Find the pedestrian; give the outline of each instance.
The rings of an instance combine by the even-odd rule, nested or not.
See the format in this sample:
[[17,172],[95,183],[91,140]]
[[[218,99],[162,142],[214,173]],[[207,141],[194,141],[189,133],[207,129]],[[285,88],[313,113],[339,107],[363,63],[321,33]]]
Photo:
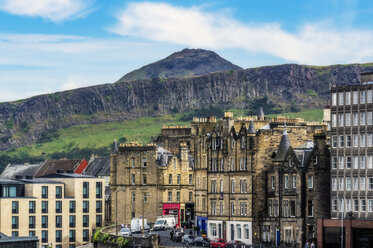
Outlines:
[[315,244],[314,241],[312,241],[311,246],[311,248],[315,248]]
[[170,240],[172,240],[174,234],[174,230],[171,230],[170,233]]
[[311,248],[309,246],[309,242],[308,241],[306,242],[304,247],[307,248]]

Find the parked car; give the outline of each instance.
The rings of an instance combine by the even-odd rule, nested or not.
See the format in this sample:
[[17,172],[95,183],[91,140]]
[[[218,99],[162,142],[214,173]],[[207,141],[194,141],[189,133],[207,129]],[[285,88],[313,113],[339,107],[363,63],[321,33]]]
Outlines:
[[227,242],[223,239],[215,239],[210,242],[210,247],[217,248],[225,248],[227,244]]
[[172,240],[176,242],[181,242],[182,240],[182,238],[183,234],[181,232],[177,232],[173,235]]
[[244,248],[249,247],[248,245],[241,241],[237,240],[235,240],[228,242],[229,243],[225,246],[228,248]]
[[122,228],[120,232],[120,235],[123,236],[132,236],[132,232],[131,229],[127,228]]
[[189,234],[185,234],[182,238],[182,241],[180,241],[184,244],[192,245],[194,242],[195,237],[194,236]]
[[175,221],[175,217],[171,216],[165,216],[157,219],[154,225],[154,230],[161,230],[172,229],[173,225],[174,227],[176,223]]
[[197,236],[194,240],[194,243],[193,243],[195,246],[210,247],[210,244],[211,240],[209,238],[200,236],[198,238]]

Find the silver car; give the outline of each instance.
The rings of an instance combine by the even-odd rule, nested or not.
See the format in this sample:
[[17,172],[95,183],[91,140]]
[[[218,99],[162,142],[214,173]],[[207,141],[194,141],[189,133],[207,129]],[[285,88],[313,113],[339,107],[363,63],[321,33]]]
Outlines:
[[128,228],[122,228],[120,232],[120,235],[123,236],[132,236],[132,231]]

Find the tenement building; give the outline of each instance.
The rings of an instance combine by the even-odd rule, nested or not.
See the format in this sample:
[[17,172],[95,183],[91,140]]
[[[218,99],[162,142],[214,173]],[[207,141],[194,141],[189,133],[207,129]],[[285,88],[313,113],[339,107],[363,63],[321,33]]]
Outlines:
[[331,219],[325,220],[319,220],[318,237],[318,247],[331,247],[330,244],[335,244],[341,247],[341,241],[344,247],[373,247],[373,241],[373,126],[373,73],[363,73],[360,76],[362,84],[339,87],[332,87],[331,92],[331,179]]
[[[116,220],[117,213],[119,223],[130,223],[131,219],[144,217],[152,223],[161,215],[175,215],[178,224],[194,224],[200,232],[206,232],[210,238],[222,238],[228,240],[240,240],[250,244],[257,244],[261,242],[273,243],[278,242],[285,244],[286,239],[290,241],[288,229],[291,229],[291,241],[299,246],[308,239],[315,237],[317,217],[329,218],[328,193],[320,197],[321,191],[329,189],[328,162],[330,157],[327,153],[326,136],[327,124],[323,123],[306,122],[302,119],[293,119],[282,117],[267,120],[262,110],[258,116],[233,119],[233,113],[227,112],[224,118],[218,120],[214,117],[202,118],[194,118],[190,127],[163,127],[161,134],[152,144],[144,145],[133,143],[119,146],[111,156],[112,220]],[[284,191],[278,187],[275,192],[268,188],[268,175],[282,168],[286,171],[290,153],[294,158],[294,166],[286,175],[297,176],[296,189]],[[296,202],[297,215],[281,220],[268,216],[269,201],[278,203],[278,211],[282,211],[282,199],[286,196],[283,201],[288,204],[289,216],[293,198]],[[289,155],[275,160],[285,128],[289,142]],[[314,188],[307,188],[308,178],[312,176]],[[284,225],[281,221],[288,223],[296,221],[297,225]],[[285,174],[274,174],[281,181]],[[307,159],[301,160],[302,153],[307,153]],[[299,223],[292,217],[302,219]]]
[[6,235],[14,237],[23,236],[39,237],[39,244],[43,247],[51,247],[55,248],[70,247],[77,247],[83,244],[90,243],[92,235],[92,230],[97,227],[103,226],[104,200],[104,194],[103,190],[104,180],[82,175],[72,174],[53,174],[43,178],[31,179],[21,179],[17,180],[3,179],[0,180],[1,197],[0,198],[0,232]]

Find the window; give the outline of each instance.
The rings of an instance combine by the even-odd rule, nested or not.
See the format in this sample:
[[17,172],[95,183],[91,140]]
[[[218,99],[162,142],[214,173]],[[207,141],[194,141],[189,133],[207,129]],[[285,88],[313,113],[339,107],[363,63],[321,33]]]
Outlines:
[[57,215],[56,218],[56,228],[62,228],[62,215]]
[[309,200],[308,203],[308,217],[313,217],[314,213],[314,205],[312,200]]
[[337,200],[338,199],[334,198],[332,200],[332,211],[336,212],[337,210]]
[[360,125],[366,125],[366,123],[365,112],[361,112],[360,115]]
[[69,212],[71,213],[75,213],[75,204],[76,206],[75,201],[69,201]]
[[244,180],[240,180],[240,193],[247,193],[247,181],[246,179]]
[[295,189],[297,184],[297,176],[292,176],[292,183],[293,189]]
[[373,211],[373,200],[368,200],[368,211],[371,212]]
[[336,177],[332,177],[332,190],[337,190],[337,178]]
[[181,178],[179,173],[177,176],[177,183],[179,186],[181,182]]
[[83,198],[89,198],[89,182],[83,182]]
[[136,199],[136,194],[137,193],[133,192],[132,193],[131,201],[134,203]]
[[247,203],[243,202],[245,203],[240,203],[240,212],[241,216],[246,216],[247,214]]
[[224,171],[224,159],[221,159],[220,162],[220,171]]
[[337,136],[333,135],[332,138],[332,147],[335,148],[337,147]]
[[310,175],[308,177],[308,188],[313,188],[313,177],[314,176]]
[[130,175],[132,176],[132,185],[135,185],[135,174]]
[[89,240],[89,230],[88,229],[84,229],[83,232],[83,240],[84,242],[88,242]]
[[339,169],[343,169],[344,167],[344,157],[341,157],[340,155],[339,160]]
[[351,179],[352,178],[348,177],[346,179],[346,190],[351,190]]
[[220,204],[220,215],[223,215],[224,213],[224,209],[222,201]]
[[249,226],[247,225],[243,225],[244,229],[244,239],[249,239]]
[[17,201],[12,201],[12,212],[13,214],[17,214],[19,211],[19,202]]
[[347,169],[351,169],[352,164],[352,160],[350,156],[347,156],[346,159],[346,167]]
[[343,148],[344,146],[344,137],[345,136],[341,135],[339,137],[339,147]]
[[19,236],[19,232],[17,231],[12,231],[12,235],[10,236],[14,237],[18,237]]
[[337,93],[332,93],[332,106],[336,106],[337,104]]
[[354,183],[353,184],[353,190],[358,190],[359,188],[358,178],[353,178]]
[[89,215],[83,215],[83,227],[89,227]]
[[172,202],[172,192],[168,192],[168,202]]
[[359,211],[359,200],[358,199],[354,199],[354,211],[357,212]]
[[48,198],[48,186],[42,186],[42,198],[44,199]]
[[332,157],[332,169],[336,169],[337,167],[337,157],[333,156]]
[[70,230],[69,233],[69,242],[75,242],[75,230]]
[[12,228],[14,229],[18,229],[19,221],[19,217],[17,216],[12,216]]
[[235,215],[235,203],[233,202],[231,202],[231,215]]
[[367,134],[367,145],[368,147],[372,147],[373,145],[373,135],[371,134]]
[[36,232],[34,231],[29,231],[29,236],[32,237],[36,236]]
[[277,208],[279,207],[278,200],[274,200],[274,204],[273,211],[275,217],[278,216],[279,209]]
[[349,212],[352,210],[352,203],[351,199],[346,199],[346,211]]
[[269,216],[273,216],[273,209],[272,200],[269,200],[268,202],[268,206]]
[[235,168],[234,163],[234,158],[231,158],[231,171],[234,171],[234,166]]
[[216,193],[216,180],[211,180],[211,193]]
[[180,192],[178,192],[180,191],[176,192],[176,201],[179,202],[180,202]]
[[48,231],[44,230],[42,232],[42,243],[47,243],[48,241]]
[[189,192],[189,196],[188,199],[189,197],[189,202],[192,202],[193,200],[193,192]]
[[142,160],[142,167],[147,167],[147,160],[148,159],[144,158]]
[[75,227],[76,219],[75,215],[70,215],[69,218],[69,227],[71,227],[71,228]]
[[366,211],[366,200],[365,199],[361,199],[361,211],[364,212]]
[[29,213],[35,213],[36,209],[36,202],[34,201],[29,201]]
[[241,148],[244,149],[245,147],[245,138],[243,135],[241,138]]
[[145,185],[147,184],[147,175],[145,174],[143,174],[143,183],[142,181],[143,185]]
[[56,186],[56,198],[58,199],[62,198],[62,186]]
[[358,156],[353,156],[353,167],[354,169],[358,169],[359,166],[358,161]]
[[359,135],[355,134],[353,136],[353,147],[358,147],[358,136]]
[[42,201],[42,213],[48,213],[48,201]]
[[56,205],[56,211],[55,209],[56,213],[62,213],[62,201],[56,201],[55,207]]
[[360,145],[361,147],[365,147],[366,141],[366,139],[364,138],[366,138],[365,134],[361,134],[360,137]]
[[339,114],[338,117],[338,121],[339,121],[338,125],[339,127],[343,127],[344,125],[344,115],[343,114]]
[[373,120],[372,113],[370,110],[368,113],[367,111],[367,125],[372,125],[373,124]]
[[55,234],[56,238],[56,242],[62,242],[62,230],[56,230],[56,236]]
[[345,125],[347,126],[351,126],[351,114],[350,113],[346,113],[345,118]]
[[332,127],[336,127],[337,122],[337,118],[336,114],[332,114]]
[[102,225],[102,215],[96,215],[96,225],[97,227],[101,227]]
[[135,167],[136,164],[135,163],[135,158],[131,158],[131,164],[134,169]]
[[35,216],[29,216],[29,228],[35,228]]
[[367,103],[372,103],[372,90],[368,90],[367,93]]
[[290,202],[290,215],[291,217],[295,217],[296,213],[296,208],[295,201],[293,200],[291,201]]
[[189,185],[192,185],[192,181],[193,175],[191,174],[189,174],[189,178],[188,182],[189,180]]
[[287,189],[289,188],[289,177],[290,176],[286,175],[284,177],[284,188]]
[[366,102],[366,95],[364,90],[361,90],[360,93],[360,103],[363,104]]
[[366,160],[364,155],[362,156],[360,156],[360,167],[361,169],[365,169],[366,167]]
[[83,213],[89,213],[89,201],[83,201]]
[[365,190],[365,186],[366,182],[365,181],[365,177],[361,177],[360,180],[360,190]]
[[274,189],[275,189],[275,176],[271,176],[271,188]]
[[242,234],[241,225],[239,224],[237,224],[237,239],[241,239]]
[[96,182],[96,198],[102,198],[102,182]]
[[172,174],[169,174],[169,184],[172,185]]
[[358,113],[353,113],[353,126],[358,126]]
[[339,92],[338,95],[338,105],[343,105],[344,103],[344,96],[343,92]]
[[42,228],[48,228],[48,216],[44,215],[43,215],[41,219],[42,221],[41,220],[42,224]]
[[102,201],[96,201],[96,213],[102,213]]
[[345,92],[345,103],[346,105],[350,105],[351,103],[351,92]]
[[371,176],[369,179],[368,177],[368,181],[369,185],[368,188],[369,190],[373,190],[373,179]]
[[144,192],[143,195],[143,201],[144,203],[148,201],[147,200],[148,192]]
[[235,183],[235,181],[233,180],[231,180],[231,193],[234,193]]
[[344,190],[344,178],[342,177],[340,178],[339,179],[339,190]]
[[216,215],[216,202],[212,201],[211,204],[211,215]]
[[217,231],[216,224],[211,223],[210,226],[212,236],[217,236]]

